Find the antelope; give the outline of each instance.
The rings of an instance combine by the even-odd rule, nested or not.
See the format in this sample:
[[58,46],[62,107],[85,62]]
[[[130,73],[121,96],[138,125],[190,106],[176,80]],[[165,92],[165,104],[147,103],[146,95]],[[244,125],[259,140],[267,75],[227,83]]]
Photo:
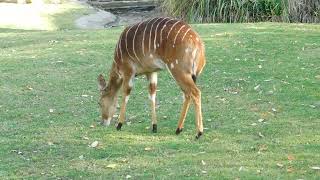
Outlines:
[[201,92],[196,85],[196,80],[203,69],[205,65],[205,50],[204,45],[198,34],[189,25],[182,21],[167,17],[159,17],[146,20],[128,27],[122,32],[115,48],[113,61],[109,76],[108,84],[101,73],[98,77],[98,82],[101,94],[99,103],[101,107],[102,125],[108,126],[116,110],[118,91],[122,87],[123,98],[121,103],[120,112],[116,129],[120,131],[125,119],[125,114],[126,108],[133,85],[135,76],[141,75],[145,75],[149,82],[149,96],[151,103],[152,132],[157,133],[156,102],[157,72],[161,70],[167,70],[182,90],[184,99],[176,133],[177,135],[181,133],[183,129],[185,119],[191,102],[195,104],[195,121],[197,133],[196,136],[197,140],[203,133],[203,127],[201,105]]

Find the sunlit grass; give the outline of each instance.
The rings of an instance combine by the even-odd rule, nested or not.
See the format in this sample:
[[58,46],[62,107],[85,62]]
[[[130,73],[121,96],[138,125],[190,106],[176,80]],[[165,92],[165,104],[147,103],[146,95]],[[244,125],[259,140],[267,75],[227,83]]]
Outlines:
[[[96,80],[97,75],[102,72],[107,75],[112,61],[113,50],[122,28],[93,31],[74,30],[66,31],[7,31],[0,33],[0,122],[0,178],[60,178],[64,179],[95,178],[106,178],[123,179],[127,177],[134,179],[171,179],[175,178],[206,179],[315,179],[320,176],[320,172],[311,168],[320,166],[319,117],[320,100],[319,87],[320,79],[319,68],[320,28],[316,25],[306,25],[267,23],[253,24],[206,24],[194,26],[206,43],[207,65],[198,81],[202,94],[205,134],[199,141],[195,141],[194,112],[192,107],[187,117],[183,133],[178,136],[174,134],[182,102],[181,91],[166,72],[161,72],[159,76],[158,109],[157,107],[159,132],[155,134],[151,133],[149,128],[151,123],[146,78],[138,77],[128,105],[127,117],[130,125],[126,124],[120,132],[116,131],[114,125],[107,128],[98,125],[99,109],[97,102],[99,95]],[[99,141],[99,147],[93,148],[88,146],[95,141]]]
[[[0,3],[0,27],[3,28],[17,29],[30,30],[49,30],[66,29],[70,29],[74,28],[73,22],[76,18],[89,11],[86,7],[77,3],[73,2],[65,2],[62,4],[20,4],[4,3]],[[60,17],[58,16],[64,16],[62,22]]]

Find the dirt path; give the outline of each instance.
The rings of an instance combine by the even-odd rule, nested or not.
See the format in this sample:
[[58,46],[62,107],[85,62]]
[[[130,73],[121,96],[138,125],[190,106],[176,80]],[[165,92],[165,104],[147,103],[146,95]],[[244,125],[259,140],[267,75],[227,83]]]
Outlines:
[[138,22],[145,19],[153,17],[160,16],[161,14],[160,10],[156,8],[156,9],[149,11],[143,11],[131,10],[118,12],[114,14],[110,12],[93,7],[90,5],[85,1],[80,1],[78,2],[82,4],[88,6],[95,9],[95,12],[91,14],[87,15],[81,17],[75,21],[76,26],[81,29],[100,29],[113,27],[120,26],[124,26]]

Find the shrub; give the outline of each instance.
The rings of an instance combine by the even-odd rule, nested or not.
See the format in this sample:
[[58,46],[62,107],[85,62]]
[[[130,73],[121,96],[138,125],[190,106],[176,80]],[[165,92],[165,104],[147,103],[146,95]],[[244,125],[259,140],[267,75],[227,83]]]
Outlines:
[[169,14],[186,20],[190,22],[246,22],[269,21],[299,22],[319,22],[319,0],[163,0],[162,5],[163,9]]

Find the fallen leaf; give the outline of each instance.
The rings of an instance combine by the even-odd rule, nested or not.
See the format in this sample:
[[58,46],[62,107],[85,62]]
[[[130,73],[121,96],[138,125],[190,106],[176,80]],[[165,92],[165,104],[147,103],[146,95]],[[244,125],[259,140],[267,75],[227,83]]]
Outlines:
[[239,171],[242,171],[244,169],[242,165],[239,169]]
[[107,165],[107,168],[115,169],[117,166],[117,164],[111,164]]
[[130,175],[126,175],[126,179],[130,179],[132,176]]
[[81,154],[79,157],[80,160],[83,160],[84,158],[83,154],[82,156]]
[[90,139],[86,136],[81,137],[85,140],[89,140]]
[[258,119],[258,122],[263,123],[261,122],[265,122],[265,119]]
[[276,165],[281,168],[284,166],[283,164],[279,163],[276,164]]
[[84,94],[85,95],[80,95],[83,97],[88,97],[88,95]]
[[260,132],[258,133],[259,137],[263,138],[265,136]]
[[251,126],[256,126],[258,124],[256,123],[252,123]]
[[262,151],[266,151],[268,148],[268,146],[264,144],[259,146],[259,151],[261,152]]
[[147,151],[151,151],[153,149],[150,147],[145,147],[145,149],[143,150]]
[[99,142],[97,141],[95,141],[91,143],[90,147],[94,148],[98,146],[99,144]]
[[90,128],[95,128],[95,125],[90,125]]
[[256,90],[256,91],[260,89],[260,84],[256,86],[255,85],[254,90]]
[[203,160],[201,160],[202,165],[205,166],[206,164],[207,163]]
[[288,173],[290,173],[294,171],[295,170],[291,167],[290,166],[287,170]]
[[288,161],[289,159],[291,161],[295,159],[293,155],[288,155],[287,159],[288,157]]
[[320,167],[316,166],[312,166],[314,167],[311,167],[311,169],[316,170],[320,170]]
[[208,172],[203,170],[201,171],[204,175],[205,174]]
[[52,113],[54,112],[54,109],[49,109],[49,112]]
[[262,65],[258,65],[258,68],[261,69],[262,67]]
[[50,146],[54,145],[52,141],[51,143],[49,140],[48,145]]

